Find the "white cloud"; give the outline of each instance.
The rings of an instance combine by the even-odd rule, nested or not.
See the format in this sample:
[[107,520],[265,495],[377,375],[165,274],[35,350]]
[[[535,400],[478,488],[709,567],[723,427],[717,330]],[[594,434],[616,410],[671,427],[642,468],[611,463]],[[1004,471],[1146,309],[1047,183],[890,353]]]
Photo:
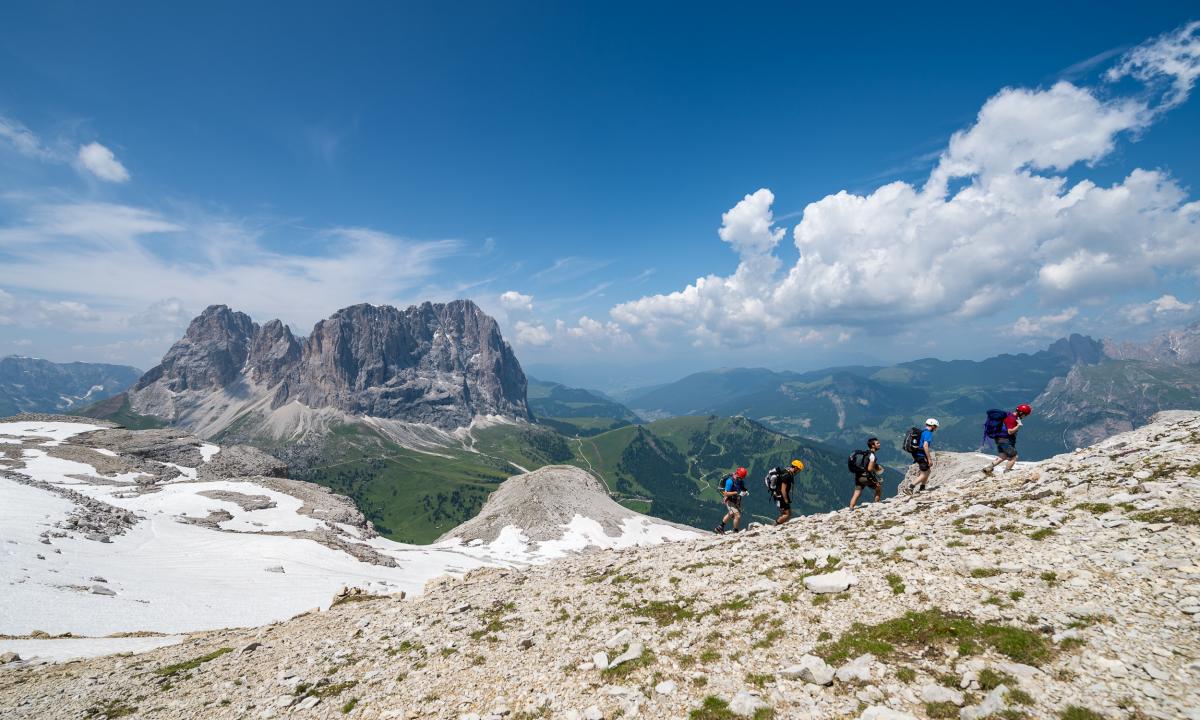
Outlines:
[[772,228],[773,218],[771,207],[774,201],[774,195],[770,190],[763,188],[747,196],[731,209],[722,215],[722,225],[718,231],[720,238],[734,247],[741,256],[763,254],[772,251],[785,234],[785,228]]
[[[989,315],[1019,299],[1022,306],[1105,301],[1114,294],[1152,284],[1163,271],[1200,268],[1200,208],[1166,172],[1137,170],[1108,187],[1041,173],[1097,162],[1112,152],[1119,134],[1142,129],[1154,115],[1141,100],[1104,99],[1087,89],[1062,82],[1043,90],[1005,89],[986,102],[973,126],[955,134],[923,187],[897,181],[864,195],[841,191],[809,204],[792,235],[801,258],[781,275],[781,260],[771,251],[780,228],[771,227],[770,191],[759,190],[726,213],[722,234],[742,255],[733,275],[702,277],[681,290],[621,303],[611,310],[614,320],[652,337],[680,331],[696,344],[718,346],[758,340],[787,328],[837,326],[906,327],[918,318],[949,317],[965,320]],[[1023,332],[1040,322],[1026,318]]]
[[32,345],[32,340],[25,338],[15,339],[12,344],[17,347],[28,347]]
[[515,326],[516,334],[515,339],[517,344],[521,345],[536,346],[544,346],[550,344],[552,337],[551,332],[542,324],[523,321],[516,321]]
[[85,303],[74,301],[50,301],[40,300],[30,304],[30,324],[47,326],[76,325],[91,323],[100,319],[100,315]]
[[129,317],[128,324],[133,327],[156,329],[168,329],[185,328],[197,314],[188,309],[183,300],[175,297],[160,300],[151,304],[144,310]]
[[38,159],[48,159],[51,155],[50,151],[45,148],[37,136],[22,124],[13,120],[0,115],[0,139],[8,143],[19,153],[27,157]]
[[[19,306],[32,308],[19,322],[37,322],[48,313],[77,311],[75,321],[91,317],[97,331],[122,332],[154,330],[182,317],[187,311],[222,302],[262,320],[279,318],[303,332],[336,309],[360,302],[401,303],[414,298],[405,297],[435,272],[436,262],[460,250],[456,240],[412,241],[368,228],[344,227],[315,232],[321,255],[289,253],[269,248],[263,236],[267,229],[226,219],[181,213],[171,217],[139,207],[97,203],[27,205],[11,215],[22,219],[0,229],[0,252],[5,255],[4,285]],[[32,305],[45,296],[55,298],[45,307]],[[14,316],[0,304],[1,317]],[[69,303],[87,306],[87,312]]]
[[1134,324],[1145,324],[1169,314],[1190,312],[1194,308],[1194,304],[1181,302],[1175,295],[1167,294],[1149,302],[1125,306],[1121,311],[1121,315]]
[[1194,21],[1178,29],[1158,37],[1132,50],[1123,57],[1121,61],[1106,73],[1107,80],[1115,81],[1125,77],[1132,77],[1146,83],[1165,78],[1169,84],[1160,109],[1168,109],[1182,103],[1189,95],[1200,75],[1200,21]]
[[566,334],[570,337],[584,340],[597,347],[607,347],[626,343],[631,340],[630,336],[613,321],[603,322],[595,320],[585,315],[581,317],[575,327],[566,328]]
[[1062,326],[1077,317],[1079,313],[1077,308],[1071,307],[1064,310],[1060,313],[1033,318],[1022,316],[1017,319],[1009,329],[1009,334],[1021,337],[1035,337],[1052,336],[1060,334]]
[[522,294],[512,289],[501,294],[499,299],[502,306],[508,310],[517,310],[532,311],[532,306],[533,296]]
[[128,171],[116,158],[110,149],[97,142],[91,142],[80,147],[78,153],[78,160],[81,166],[96,177],[109,182],[122,183],[127,182],[130,178]]

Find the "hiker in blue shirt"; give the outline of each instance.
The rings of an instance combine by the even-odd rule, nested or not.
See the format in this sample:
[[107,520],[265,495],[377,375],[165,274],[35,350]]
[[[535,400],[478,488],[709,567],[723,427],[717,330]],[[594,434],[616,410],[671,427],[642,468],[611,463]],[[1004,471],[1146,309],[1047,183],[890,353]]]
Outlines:
[[748,493],[745,488],[744,478],[748,475],[745,467],[739,467],[733,474],[725,476],[721,481],[719,487],[727,511],[720,524],[713,530],[718,534],[724,534],[726,522],[732,519],[733,532],[737,534],[741,515],[742,499]]
[[906,489],[906,494],[910,495],[925,490],[934,462],[934,456],[932,452],[932,436],[939,426],[938,420],[934,418],[928,418],[925,424],[925,428],[921,433],[917,450],[912,452],[913,461],[918,467],[919,472],[916,479]]

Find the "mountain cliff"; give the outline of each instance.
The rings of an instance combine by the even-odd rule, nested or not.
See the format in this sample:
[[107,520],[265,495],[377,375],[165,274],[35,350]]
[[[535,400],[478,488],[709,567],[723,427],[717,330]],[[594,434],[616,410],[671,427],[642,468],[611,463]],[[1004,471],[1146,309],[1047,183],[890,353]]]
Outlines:
[[348,307],[317,323],[308,337],[299,339],[278,319],[259,326],[248,315],[214,304],[193,320],[183,338],[168,351],[161,364],[147,372],[128,393],[131,410],[212,436],[228,427],[247,413],[295,419],[297,412],[278,413],[292,403],[308,410],[323,410],[424,424],[445,430],[467,426],[475,417],[493,415],[527,421],[526,379],[510,346],[503,339],[496,322],[470,301],[460,300],[444,304],[426,303],[406,309],[362,304]]
[[1135,360],[1158,363],[1184,365],[1200,363],[1200,322],[1195,322],[1185,328],[1167,331],[1144,343],[1118,342],[1108,339],[1104,340],[1104,354],[1111,358],[1121,360]]
[[133,367],[96,363],[56,363],[41,359],[15,356],[0,358],[0,416],[12,415],[21,412],[61,412],[73,410],[108,398],[124,391],[136,381],[141,371]]

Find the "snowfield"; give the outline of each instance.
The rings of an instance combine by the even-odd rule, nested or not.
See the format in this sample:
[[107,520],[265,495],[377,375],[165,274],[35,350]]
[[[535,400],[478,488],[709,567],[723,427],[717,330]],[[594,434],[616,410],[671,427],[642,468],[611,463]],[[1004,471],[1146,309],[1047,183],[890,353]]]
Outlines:
[[[428,546],[403,545],[378,536],[364,541],[357,527],[333,524],[301,512],[304,500],[249,480],[196,481],[197,469],[162,462],[183,474],[171,481],[138,486],[145,473],[100,474],[90,464],[49,456],[47,449],[98,427],[80,423],[0,423],[0,438],[8,439],[9,459],[13,458],[12,442],[26,443],[20,454],[25,466],[7,470],[132,512],[140,519],[124,532],[101,541],[58,526],[78,507],[70,498],[0,475],[0,634],[19,637],[0,640],[0,650],[51,660],[153,648],[193,631],[267,624],[327,605],[343,586],[357,586],[374,593],[420,593],[427,580],[446,574],[460,574],[483,565],[518,566],[540,563],[591,546],[618,548],[695,536],[678,528],[629,518],[618,535],[608,535],[598,522],[578,515],[563,528],[562,539],[531,544],[518,527],[508,527],[493,543],[450,541]],[[335,533],[345,542],[362,545],[396,562],[395,568],[363,561],[342,550],[315,542],[310,535]],[[207,498],[203,492],[216,492],[220,498],[256,496],[260,509],[245,509],[235,500]],[[171,638],[104,638],[115,633],[156,632]],[[35,631],[84,637],[70,640],[28,639]],[[221,448],[206,442],[199,447],[205,463]]]

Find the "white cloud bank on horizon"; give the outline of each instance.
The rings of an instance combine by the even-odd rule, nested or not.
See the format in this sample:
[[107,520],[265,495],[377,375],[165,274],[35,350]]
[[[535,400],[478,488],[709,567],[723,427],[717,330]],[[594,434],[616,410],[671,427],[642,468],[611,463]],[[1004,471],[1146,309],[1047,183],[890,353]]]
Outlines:
[[1159,113],[1184,101],[1200,72],[1200,25],[1197,21],[1128,52],[1107,76],[1112,81],[1128,76],[1150,85],[1167,84],[1157,103],[1135,98],[1106,98],[1102,92],[1061,81],[1046,89],[1005,88],[983,105],[973,126],[954,134],[923,187],[895,181],[864,196],[842,191],[807,205],[791,236],[801,256],[785,273],[775,250],[785,231],[773,226],[771,190],[763,188],[747,196],[725,215],[718,235],[739,254],[739,265],[731,276],[708,275],[676,292],[648,296],[612,307],[611,315],[621,326],[653,337],[680,332],[698,346],[715,346],[761,339],[764,333],[816,331],[870,326],[879,329],[904,325],[923,317],[948,316],[964,320],[1041,305],[1052,311],[1039,319],[1023,315],[1010,332],[1032,336],[1077,318],[1077,309],[1052,310],[1065,304],[1106,300],[1124,291],[1153,285],[1163,270],[1200,271],[1200,208],[1166,172],[1136,169],[1121,181],[1104,188],[1086,179],[1073,184],[1059,174],[1081,163],[1090,166],[1111,155],[1121,135],[1143,131]]
[[[214,303],[226,303],[261,321],[280,317],[301,334],[337,308],[361,302],[396,302],[434,274],[438,261],[458,252],[462,244],[455,240],[416,241],[361,227],[338,227],[315,232],[321,254],[285,253],[268,248],[261,229],[211,217],[171,216],[155,211],[121,204],[88,202],[62,203],[35,202],[18,208],[24,217],[0,229],[0,252],[6,256],[4,277],[0,281],[0,324],[39,328],[61,322],[88,332],[114,334],[134,332],[154,333],[154,348],[139,350],[136,342],[123,340],[112,345],[117,350],[152,352],[191,318],[190,313]],[[7,201],[23,203],[28,199],[21,195]],[[144,359],[140,357],[111,355],[115,359]]]

